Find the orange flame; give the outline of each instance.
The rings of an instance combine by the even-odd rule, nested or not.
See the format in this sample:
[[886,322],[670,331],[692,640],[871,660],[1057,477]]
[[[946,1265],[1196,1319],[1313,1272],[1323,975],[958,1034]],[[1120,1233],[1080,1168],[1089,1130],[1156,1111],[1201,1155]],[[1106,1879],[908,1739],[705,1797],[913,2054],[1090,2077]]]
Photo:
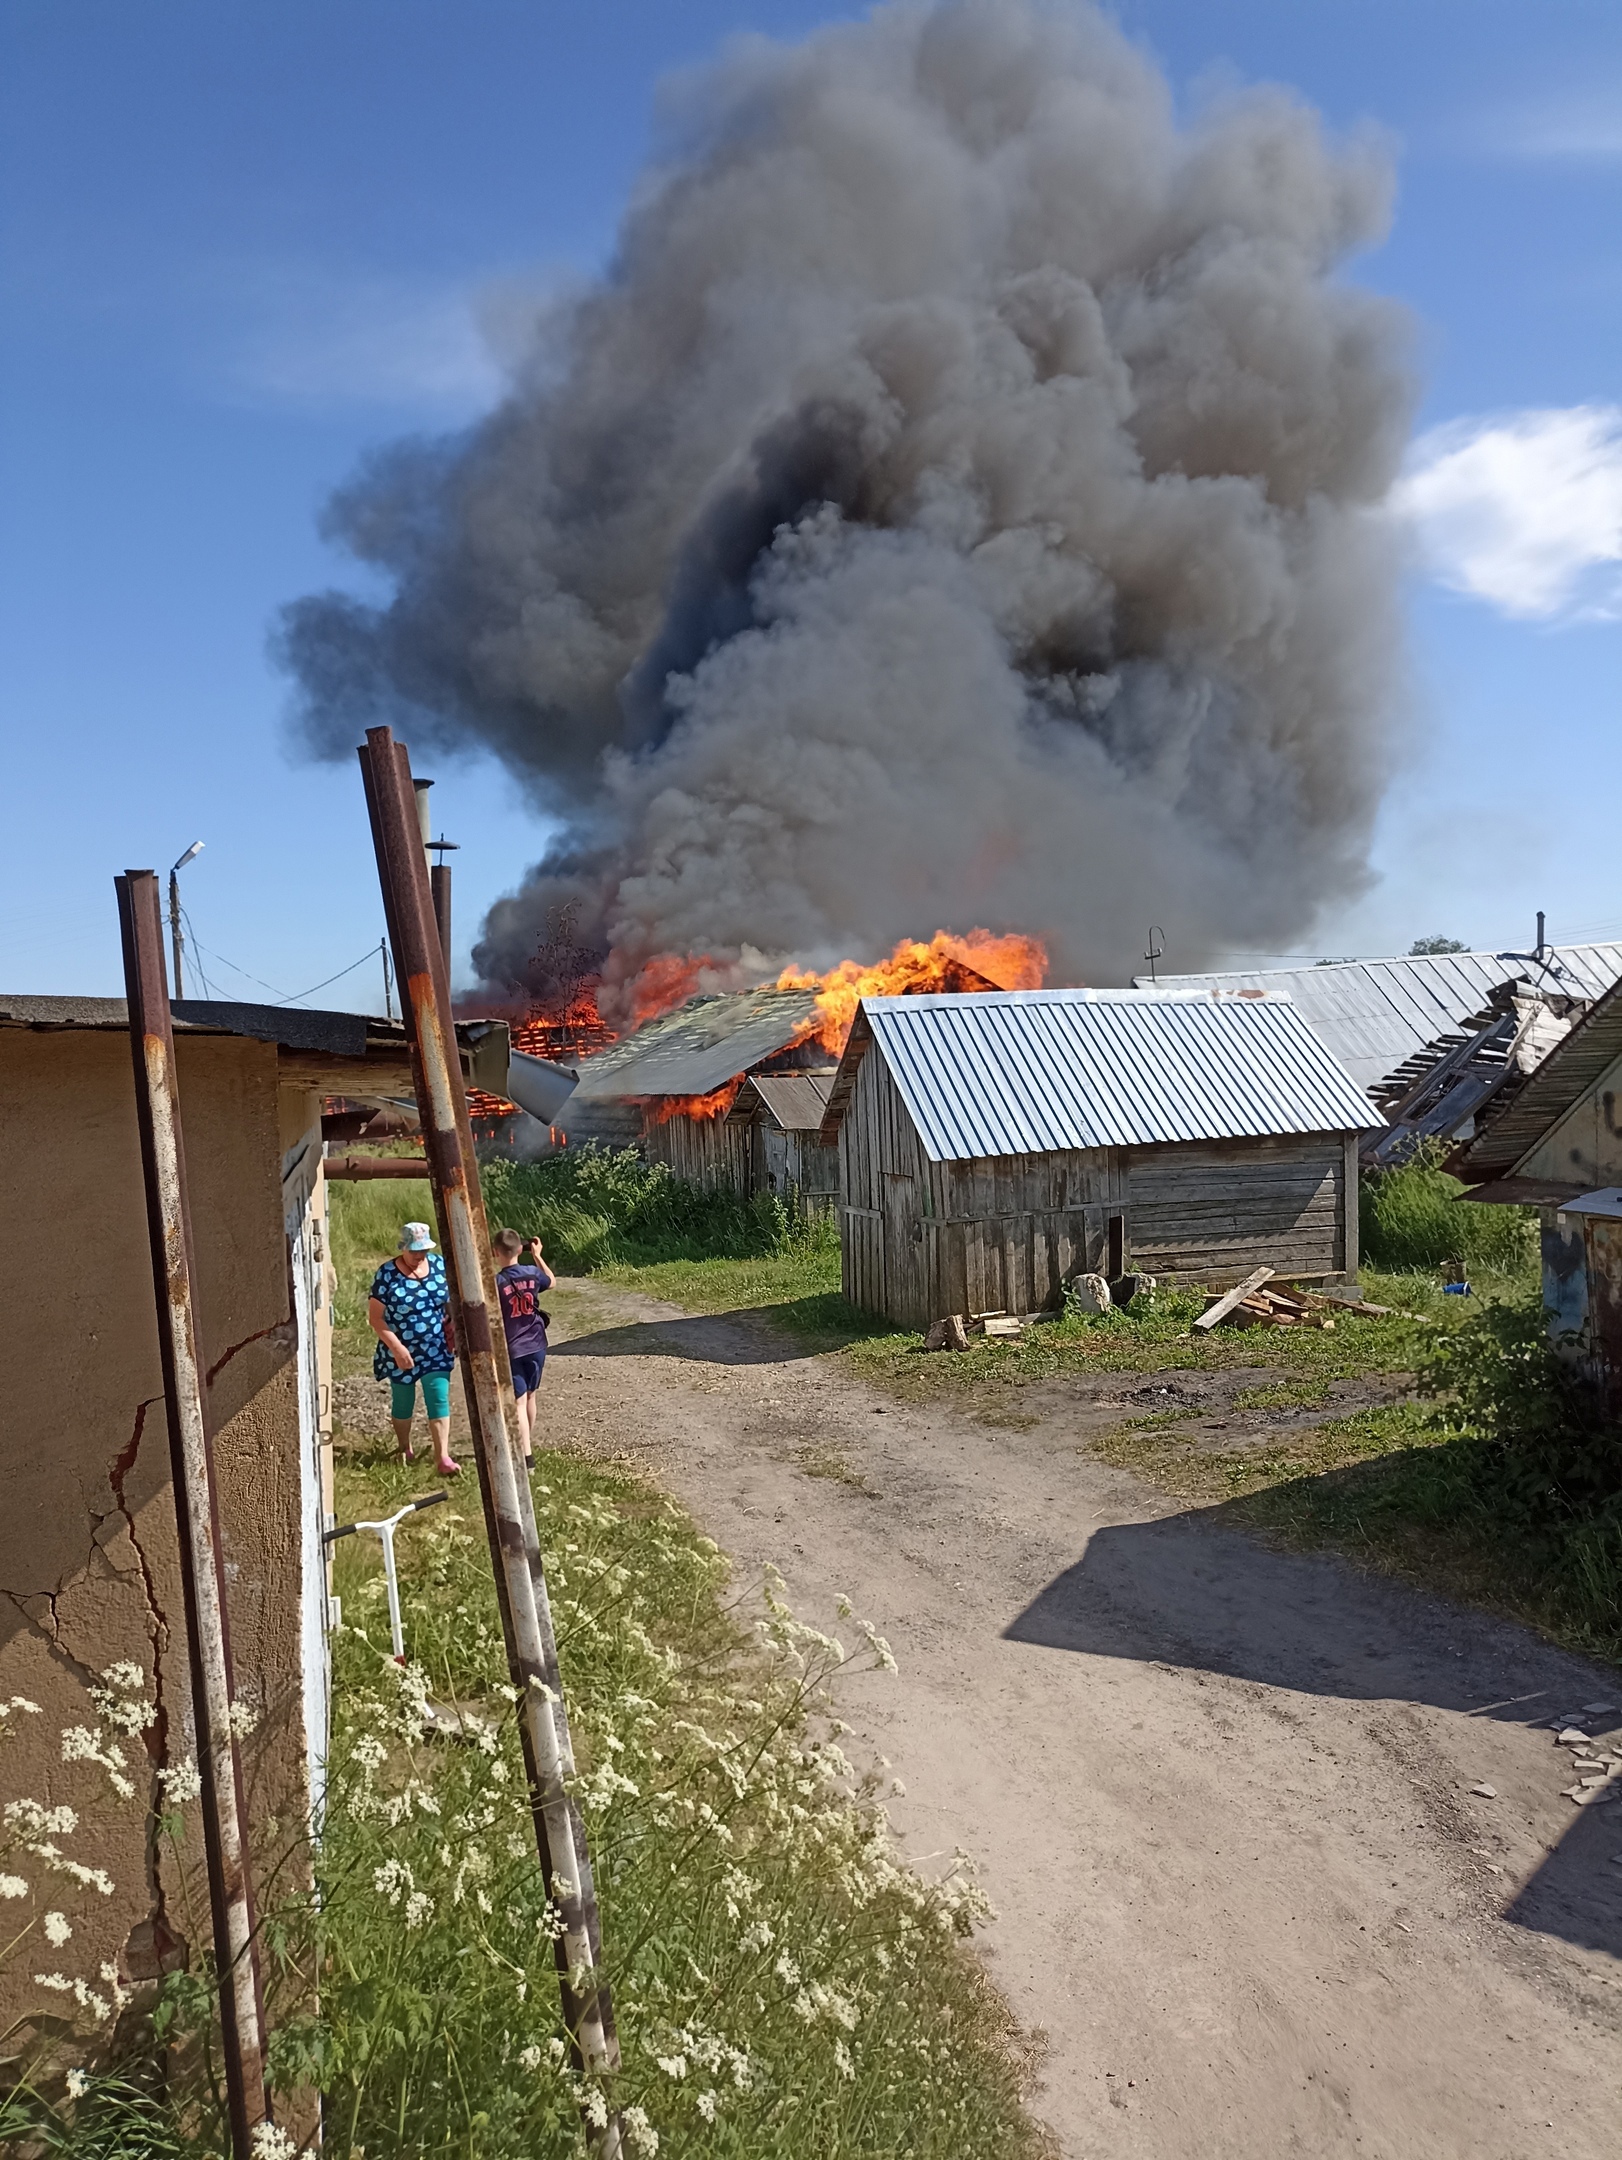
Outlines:
[[667,1096],[648,1098],[646,1106],[654,1123],[664,1124],[678,1117],[699,1120],[714,1120],[724,1117],[731,1107],[742,1085],[741,1075],[707,1096]]
[[804,1039],[814,1039],[837,1058],[842,1052],[861,998],[870,995],[901,995],[993,989],[1037,989],[1045,982],[1049,957],[1040,939],[1016,933],[998,935],[976,928],[961,936],[941,930],[929,941],[901,940],[887,959],[869,965],[847,959],[823,974],[786,967],[777,979],[776,988],[817,990],[817,1018]]
[[643,964],[627,988],[630,1013],[629,1032],[679,1006],[700,989],[707,975],[713,972],[716,964],[706,956],[684,956],[667,954],[656,956]]

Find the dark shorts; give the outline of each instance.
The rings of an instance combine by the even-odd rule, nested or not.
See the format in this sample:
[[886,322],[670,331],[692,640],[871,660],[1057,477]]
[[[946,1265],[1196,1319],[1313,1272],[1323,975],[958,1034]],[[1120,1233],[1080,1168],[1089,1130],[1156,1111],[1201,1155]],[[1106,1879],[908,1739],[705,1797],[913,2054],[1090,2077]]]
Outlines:
[[545,1353],[511,1359],[515,1397],[538,1392],[545,1360]]

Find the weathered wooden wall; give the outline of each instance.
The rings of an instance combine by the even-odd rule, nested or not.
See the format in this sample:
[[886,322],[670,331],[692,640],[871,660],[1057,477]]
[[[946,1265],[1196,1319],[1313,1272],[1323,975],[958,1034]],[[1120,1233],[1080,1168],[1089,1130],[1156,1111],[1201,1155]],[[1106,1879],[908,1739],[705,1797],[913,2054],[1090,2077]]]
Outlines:
[[749,1191],[775,1193],[787,1198],[794,1193],[804,1207],[822,1212],[837,1204],[840,1190],[839,1152],[836,1145],[822,1146],[815,1132],[781,1129],[769,1115],[761,1114],[750,1123]]
[[720,1118],[694,1118],[674,1116],[660,1123],[651,1113],[646,1115],[640,1141],[648,1160],[666,1162],[677,1176],[706,1189],[724,1188],[743,1193],[749,1189],[749,1129]]
[[1131,1149],[1127,1186],[1128,1234],[1132,1264],[1160,1277],[1238,1275],[1265,1264],[1279,1273],[1333,1273],[1345,1266],[1346,1151],[1342,1135],[1329,1133]]
[[1122,1263],[1168,1278],[1232,1279],[1263,1263],[1281,1273],[1330,1274],[1357,1263],[1345,1235],[1348,1145],[1342,1134],[1034,1154],[931,1164],[877,1045],[857,1069],[851,1105],[840,1128],[842,1287],[850,1303],[917,1329],[948,1313],[1031,1312],[1057,1307],[1072,1275],[1105,1269],[1114,1218]]

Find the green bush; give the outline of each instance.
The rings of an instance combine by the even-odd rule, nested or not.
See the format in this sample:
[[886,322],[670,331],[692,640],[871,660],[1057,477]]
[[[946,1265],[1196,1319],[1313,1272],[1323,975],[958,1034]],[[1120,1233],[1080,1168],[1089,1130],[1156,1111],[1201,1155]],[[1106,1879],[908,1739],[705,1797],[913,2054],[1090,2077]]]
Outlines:
[[1535,1213],[1530,1209],[1460,1203],[1459,1197],[1467,1188],[1440,1168],[1442,1149],[1428,1142],[1402,1167],[1366,1174],[1360,1185],[1360,1236],[1363,1255],[1372,1266],[1394,1272],[1437,1269],[1455,1261],[1482,1273],[1516,1276],[1528,1275],[1537,1265],[1537,1229]]
[[567,1272],[585,1272],[611,1265],[762,1257],[838,1236],[832,1219],[805,1215],[776,1195],[765,1194],[746,1199],[729,1190],[700,1188],[680,1178],[664,1164],[647,1162],[632,1148],[612,1152],[588,1145],[526,1164],[491,1162],[481,1172],[491,1229],[504,1225],[543,1239],[548,1259]]
[[1604,1413],[1592,1388],[1550,1341],[1541,1299],[1534,1294],[1484,1306],[1461,1325],[1435,1339],[1420,1377],[1421,1392],[1439,1400],[1431,1427],[1463,1447],[1471,1505],[1521,1571],[1534,1570],[1546,1586],[1544,1601],[1551,1613],[1612,1654],[1622,1634],[1622,1425]]

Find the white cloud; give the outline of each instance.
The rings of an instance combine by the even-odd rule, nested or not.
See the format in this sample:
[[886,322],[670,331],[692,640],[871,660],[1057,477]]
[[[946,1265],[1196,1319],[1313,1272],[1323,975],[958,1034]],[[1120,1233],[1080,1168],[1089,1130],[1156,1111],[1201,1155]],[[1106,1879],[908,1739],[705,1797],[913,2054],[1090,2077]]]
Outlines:
[[481,285],[442,285],[374,275],[344,275],[325,269],[283,266],[254,273],[235,296],[244,327],[234,345],[228,370],[239,391],[277,402],[319,407],[370,405],[449,418],[469,417],[487,408],[503,392],[547,302],[544,292],[518,281],[488,281]]
[[1584,405],[1560,409],[1533,409],[1454,422],[1426,433],[1413,446],[1406,474],[1393,493],[1392,506],[1413,528],[1424,559],[1440,582],[1489,603],[1511,618],[1546,620],[1622,616],[1622,407]]
[[1524,159],[1606,164],[1622,158],[1622,88],[1611,87],[1527,106],[1503,116],[1487,131],[1487,146]]

